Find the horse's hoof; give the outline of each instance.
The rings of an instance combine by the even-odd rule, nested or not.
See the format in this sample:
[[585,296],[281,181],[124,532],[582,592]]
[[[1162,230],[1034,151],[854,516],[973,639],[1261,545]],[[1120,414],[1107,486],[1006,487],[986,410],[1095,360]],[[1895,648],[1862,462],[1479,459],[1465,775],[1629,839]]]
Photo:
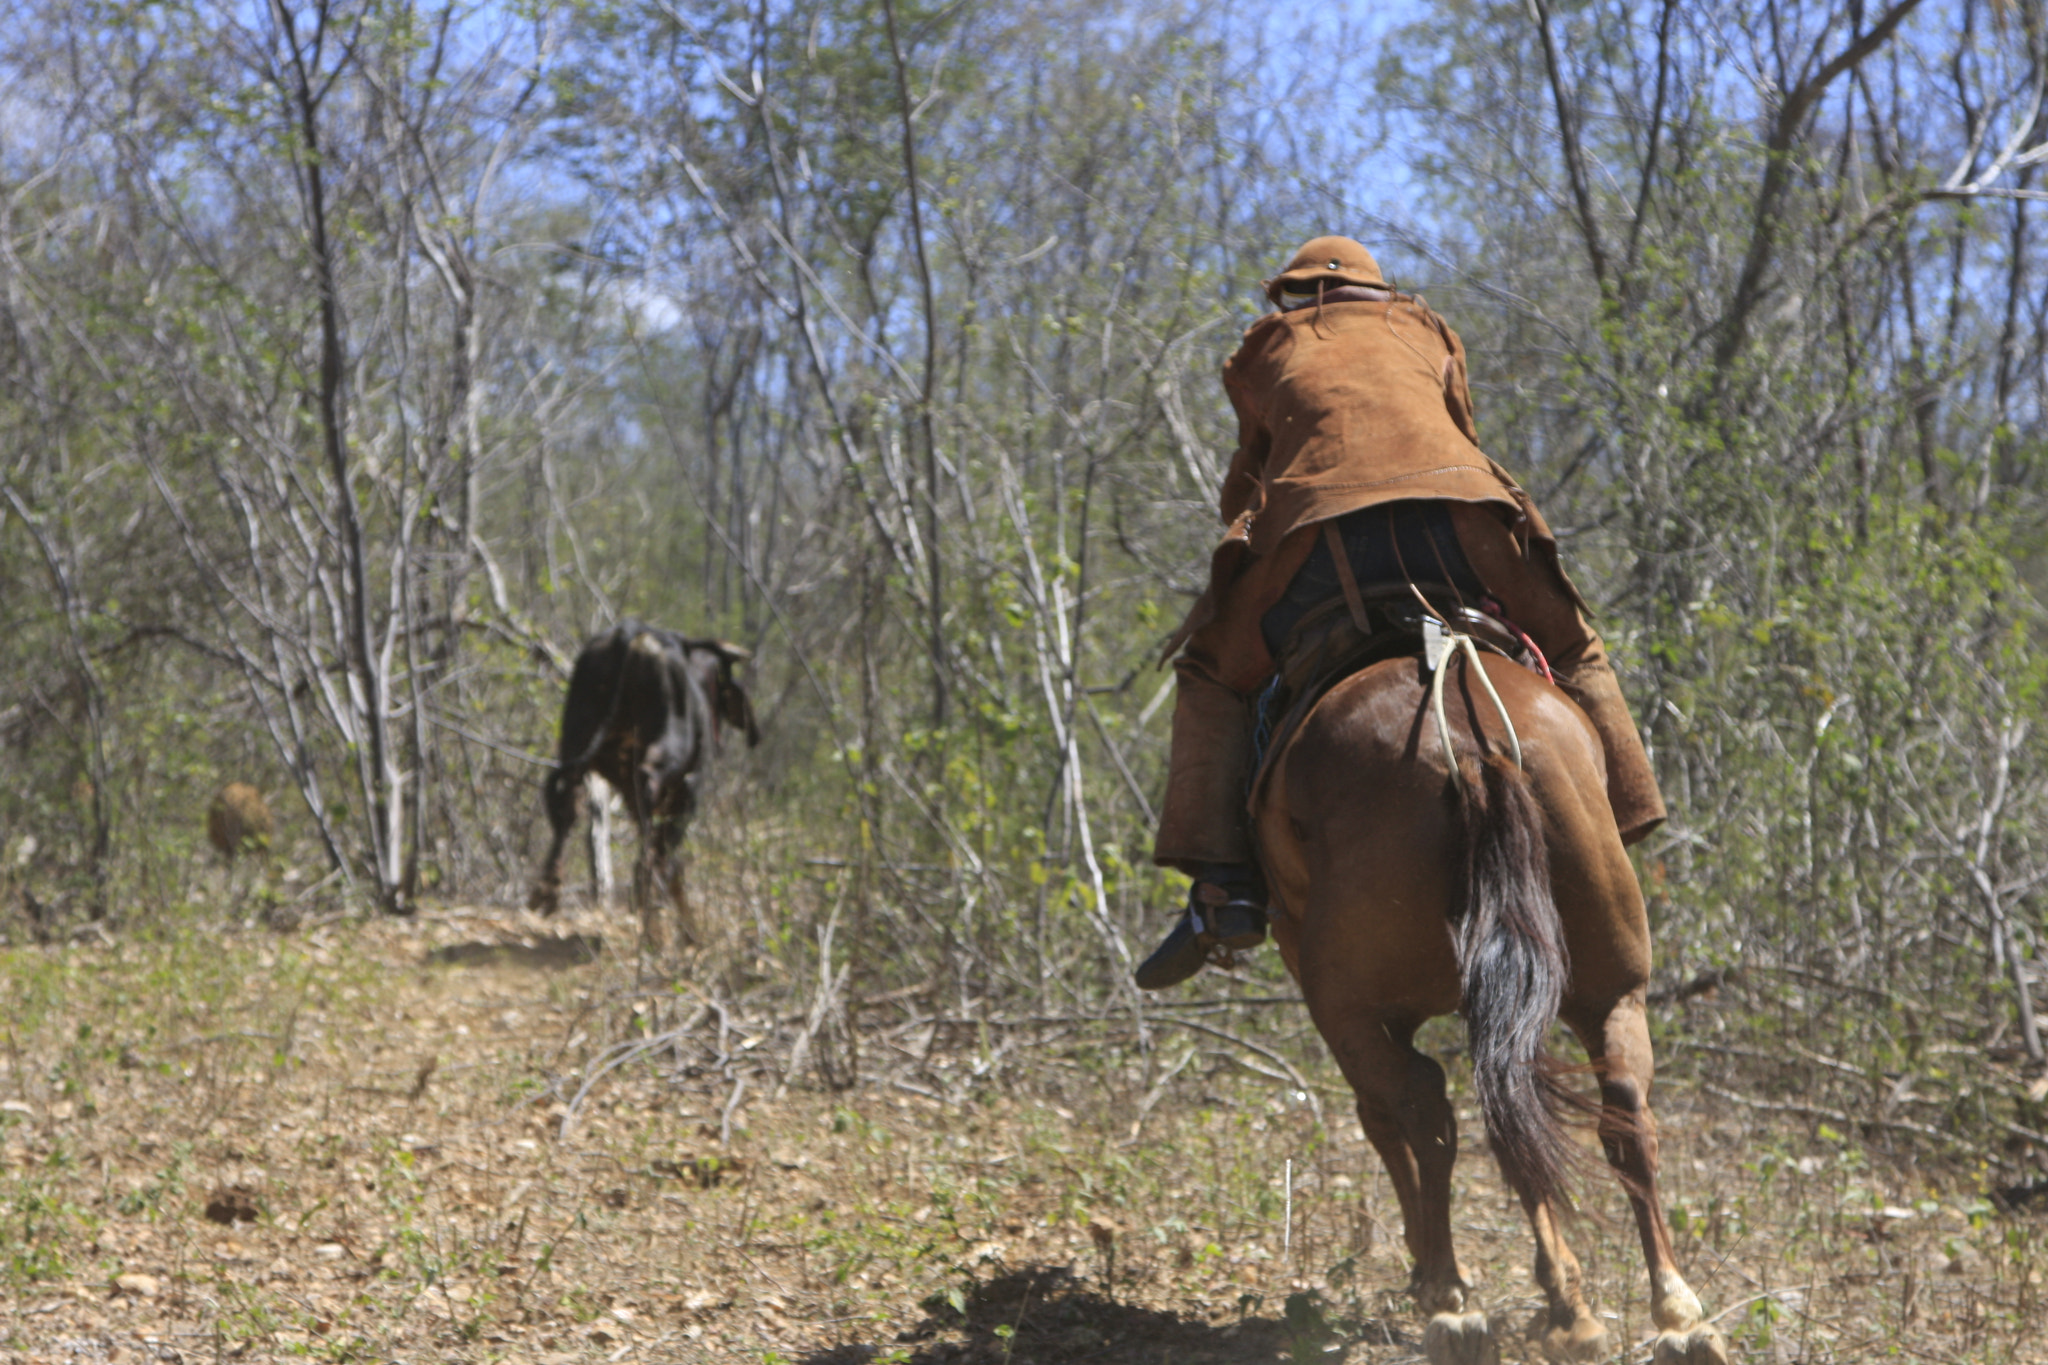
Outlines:
[[1548,1312],[1539,1312],[1528,1334],[1544,1360],[1552,1365],[1582,1365],[1606,1359],[1610,1352],[1610,1336],[1604,1325],[1590,1315],[1579,1318],[1566,1325],[1551,1325]]
[[1428,1322],[1423,1339],[1424,1351],[1430,1365],[1500,1365],[1498,1348],[1485,1313],[1475,1311],[1463,1313],[1438,1313]]
[[1654,1348],[1653,1365],[1729,1365],[1730,1359],[1726,1342],[1712,1325],[1703,1323],[1684,1331],[1673,1331],[1660,1334]]
[[1652,1316],[1655,1326],[1663,1333],[1685,1334],[1703,1321],[1704,1313],[1698,1298],[1675,1269],[1665,1269],[1657,1278],[1652,1297]]

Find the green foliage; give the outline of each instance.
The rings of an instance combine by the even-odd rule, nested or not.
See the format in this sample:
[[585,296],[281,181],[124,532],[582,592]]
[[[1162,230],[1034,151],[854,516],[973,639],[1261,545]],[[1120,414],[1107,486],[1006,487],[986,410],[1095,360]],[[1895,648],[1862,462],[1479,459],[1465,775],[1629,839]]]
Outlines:
[[1325,1317],[1320,1294],[1313,1290],[1290,1293],[1284,1302],[1283,1325],[1291,1360],[1297,1365],[1309,1365],[1322,1360],[1329,1345],[1335,1341],[1337,1334]]
[[[0,45],[30,119],[6,156],[9,328],[0,338],[0,626],[0,923],[10,944],[65,935],[90,918],[184,934],[194,905],[273,921],[334,902],[518,897],[539,849],[538,785],[577,640],[627,614],[747,644],[765,744],[721,748],[691,843],[731,984],[1103,1008],[1182,890],[1147,854],[1171,714],[1155,652],[1204,580],[1217,473],[1234,435],[1214,374],[1274,260],[1312,228],[1363,223],[1398,281],[1426,287],[1467,338],[1486,448],[1534,490],[1592,602],[1667,786],[1673,821],[1639,851],[1664,976],[1738,966],[1727,1024],[1859,1067],[1963,1086],[1942,1048],[2009,1036],[2039,937],[2048,807],[2042,585],[2040,243],[2015,201],[1926,198],[1962,153],[2025,106],[2024,61],[1964,61],[1939,19],[1919,16],[1884,50],[1904,121],[1870,81],[1844,79],[1766,156],[1780,97],[1725,75],[1743,43],[1829,50],[1843,28],[1824,6],[1783,19],[1554,6],[1561,67],[1552,77],[1522,4],[1458,0],[1376,40],[1368,126],[1317,115],[1327,51],[1245,53],[1243,17],[1186,5],[875,3],[513,6],[434,22],[382,0],[366,9],[315,121],[326,217],[302,193],[313,156],[266,34],[225,9],[87,6]],[[261,786],[283,822],[272,865],[222,872],[200,843],[205,801],[229,779]],[[345,379],[339,472],[326,461],[318,268],[334,271]],[[45,1028],[70,984],[18,958],[20,1028]],[[61,1082],[87,1103],[113,1035],[77,1040]],[[217,961],[194,957],[187,999],[228,1009]],[[364,549],[362,600],[347,583],[350,504]],[[1113,1166],[1085,1198],[1119,1198]]]

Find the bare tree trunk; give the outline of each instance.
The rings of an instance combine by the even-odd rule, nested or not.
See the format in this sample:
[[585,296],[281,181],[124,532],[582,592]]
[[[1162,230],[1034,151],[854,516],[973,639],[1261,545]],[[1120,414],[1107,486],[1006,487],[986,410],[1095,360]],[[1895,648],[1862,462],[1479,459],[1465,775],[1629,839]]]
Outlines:
[[1767,280],[1780,232],[1784,231],[1783,207],[1796,172],[1794,151],[1816,103],[1834,81],[1883,46],[1921,1],[1899,0],[1832,58],[1789,90],[1776,114],[1766,141],[1764,171],[1753,206],[1751,230],[1732,300],[1719,321],[1714,357],[1718,385],[1746,344],[1752,318],[1768,290]]
[[937,322],[931,272],[926,250],[921,193],[913,120],[917,111],[912,104],[894,0],[883,0],[883,11],[890,45],[898,102],[902,156],[906,174],[911,237],[919,281],[924,335],[923,363],[918,400],[918,416],[924,456],[924,482],[925,550],[928,570],[927,607],[928,651],[931,680],[933,730],[943,730],[948,720],[948,684],[944,627],[944,571],[939,515],[939,462],[932,409],[937,361]]
[[1609,272],[1605,247],[1594,204],[1579,131],[1578,115],[1566,86],[1546,0],[1529,0],[1531,14],[1537,28],[1558,122],[1559,140],[1573,194],[1585,248],[1596,285],[1605,288]]
[[[369,593],[362,516],[354,488],[347,446],[346,343],[343,333],[338,269],[331,240],[319,108],[332,77],[353,61],[353,36],[318,89],[287,0],[271,0],[271,9],[285,46],[290,69],[277,74],[302,142],[295,156],[310,265],[319,302],[320,346],[317,390],[313,396],[326,463],[334,486],[336,527],[346,585],[343,597],[347,660],[354,695],[348,699],[358,725],[359,781],[371,813],[367,823],[374,890],[380,905],[389,912],[403,912],[400,838],[393,819],[397,783],[390,752],[385,678],[379,653],[372,648]],[[318,68],[330,40],[331,0],[310,0],[314,29],[308,41],[314,66]]]
[[2013,754],[2024,741],[2029,725],[2007,718],[2001,721],[1997,734],[1992,790],[1985,799],[1967,860],[1972,883],[1983,900],[1993,939],[1994,960],[2002,959],[2013,985],[2022,1037],[2030,1060],[2038,1064],[2048,1059],[2044,1054],[2026,968],[2004,899],[1990,871],[1994,838],[2008,798]]
[[42,520],[28,505],[13,484],[0,475],[0,491],[33,540],[49,576],[65,625],[67,648],[85,722],[87,771],[90,788],[91,831],[87,847],[87,867],[91,884],[90,915],[95,921],[106,917],[112,832],[109,765],[106,751],[107,697],[84,634],[85,610],[68,557],[57,544]]

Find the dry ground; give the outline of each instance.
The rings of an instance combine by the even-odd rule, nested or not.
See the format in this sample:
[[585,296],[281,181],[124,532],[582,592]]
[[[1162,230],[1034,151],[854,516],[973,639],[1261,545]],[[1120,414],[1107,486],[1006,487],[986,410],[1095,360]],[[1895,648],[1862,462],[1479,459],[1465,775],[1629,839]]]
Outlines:
[[[283,937],[248,928],[0,950],[0,1361],[745,1361],[790,1364],[1415,1360],[1420,1325],[1397,1292],[1407,1273],[1390,1194],[1292,1004],[1218,1002],[1251,986],[1207,977],[1137,1051],[1129,1025],[1048,1016],[996,1025],[920,996],[872,1005],[853,1040],[815,1016],[761,1017],[692,985],[642,985],[617,953],[586,961],[592,942],[631,943],[625,917],[442,912],[411,922],[339,923]],[[1669,1203],[1692,1281],[1749,1361],[2044,1360],[2036,1224],[1986,1201],[1984,1172],[1918,1170],[1822,1123],[1731,1106],[1669,1071],[1661,1096]],[[1490,1310],[1517,1324],[1534,1308],[1522,1222],[1470,1138],[1457,1211],[1463,1250]],[[1642,1360],[1644,1279],[1618,1190],[1592,1183],[1575,1236],[1598,1300]],[[857,1043],[863,1084],[829,1090]]]

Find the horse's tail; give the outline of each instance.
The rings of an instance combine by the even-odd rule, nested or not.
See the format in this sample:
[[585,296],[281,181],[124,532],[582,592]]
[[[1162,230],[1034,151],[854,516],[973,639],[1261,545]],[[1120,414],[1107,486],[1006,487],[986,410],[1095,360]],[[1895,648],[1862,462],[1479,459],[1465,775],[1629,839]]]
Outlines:
[[1569,970],[1561,923],[1551,890],[1542,814],[1526,774],[1507,756],[1492,753],[1462,765],[1460,789],[1466,851],[1465,892],[1455,929],[1475,1087],[1489,1140],[1506,1177],[1525,1198],[1552,1202],[1562,1196],[1571,1154],[1560,1111],[1569,1101],[1545,1045],[1548,1028],[1557,1014]]

